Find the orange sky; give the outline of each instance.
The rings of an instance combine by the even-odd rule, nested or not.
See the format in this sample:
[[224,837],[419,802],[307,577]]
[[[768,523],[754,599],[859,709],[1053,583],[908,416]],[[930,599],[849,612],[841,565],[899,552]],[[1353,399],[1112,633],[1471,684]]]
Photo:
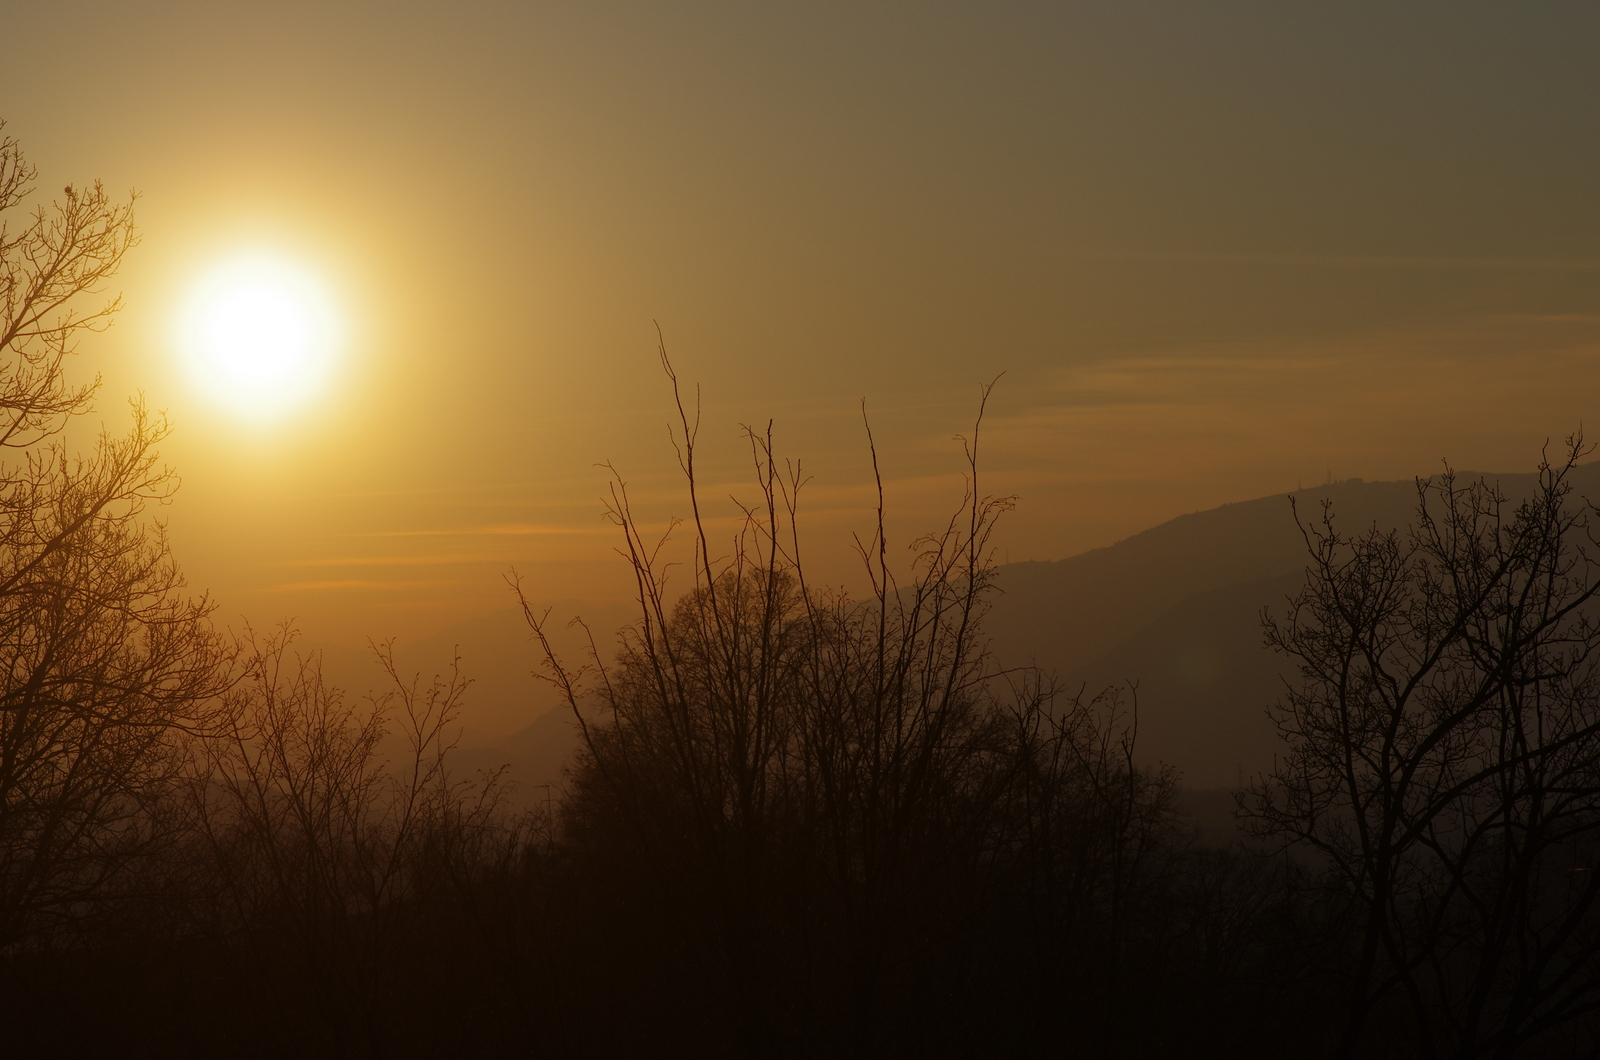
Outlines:
[[[0,109],[50,188],[96,178],[140,190],[143,242],[119,279],[130,305],[117,328],[84,344],[80,370],[105,374],[101,409],[112,421],[137,389],[178,424],[165,452],[186,482],[168,517],[180,562],[230,619],[293,616],[317,639],[420,634],[509,602],[500,577],[514,564],[544,598],[604,601],[627,593],[599,507],[607,459],[629,476],[648,519],[678,514],[652,320],[660,322],[683,378],[703,384],[710,495],[723,497],[744,472],[737,425],[775,418],[780,444],[815,473],[808,509],[820,563],[847,577],[847,530],[865,526],[868,478],[857,401],[871,408],[902,540],[957,499],[959,447],[981,381],[1006,371],[992,406],[986,464],[993,489],[1020,495],[1000,544],[1011,558],[1062,558],[1180,513],[1336,477],[1395,478],[1432,470],[1443,455],[1470,469],[1527,469],[1542,441],[1591,421],[1600,373],[1600,10],[1589,4],[961,4],[93,3],[9,8]],[[265,244],[322,272],[347,306],[356,340],[347,366],[321,401],[268,428],[249,428],[189,389],[174,365],[170,324],[188,285],[219,257]]]

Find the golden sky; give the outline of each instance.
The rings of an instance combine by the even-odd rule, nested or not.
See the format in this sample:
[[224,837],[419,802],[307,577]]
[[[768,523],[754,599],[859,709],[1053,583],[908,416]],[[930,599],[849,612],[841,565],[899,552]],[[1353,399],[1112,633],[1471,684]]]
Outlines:
[[[607,459],[628,477],[649,520],[683,514],[665,436],[670,407],[653,348],[658,321],[684,380],[702,384],[710,496],[744,490],[738,424],[776,419],[778,442],[816,475],[807,506],[820,564],[848,577],[848,531],[868,524],[869,480],[857,402],[871,411],[902,541],[958,499],[959,446],[981,382],[1005,371],[986,427],[989,487],[1020,497],[1000,543],[1009,558],[1060,559],[1181,513],[1337,477],[1398,478],[1435,469],[1527,470],[1543,442],[1595,417],[1600,347],[1600,9],[1591,4],[1008,3],[94,3],[8,5],[0,109],[49,188],[95,179],[140,191],[143,241],[118,281],[130,304],[117,328],[84,344],[79,370],[105,375],[101,411],[114,423],[126,394],[142,390],[178,427],[164,451],[185,482],[167,516],[180,562],[232,620],[295,616],[315,639],[421,634],[510,602],[500,578],[514,564],[539,598],[609,602],[629,591],[599,509]],[[350,356],[319,399],[278,422],[249,425],[194,390],[176,366],[171,324],[188,290],[215,261],[268,246],[324,276],[350,321]]]

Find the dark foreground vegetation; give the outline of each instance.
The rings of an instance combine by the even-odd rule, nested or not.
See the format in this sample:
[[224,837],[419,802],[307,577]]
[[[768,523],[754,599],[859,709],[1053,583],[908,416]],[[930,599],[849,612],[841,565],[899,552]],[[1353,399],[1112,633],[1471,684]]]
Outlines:
[[[859,601],[807,581],[795,519],[801,477],[774,459],[769,434],[749,433],[757,485],[734,540],[712,540],[699,514],[691,417],[679,435],[695,548],[681,594],[669,595],[660,545],[642,536],[619,482],[611,510],[638,580],[640,614],[614,654],[604,638],[576,664],[549,653],[544,616],[527,605],[530,630],[585,737],[561,792],[535,812],[513,813],[496,777],[453,773],[448,738],[469,684],[458,674],[418,682],[376,649],[388,691],[357,699],[329,686],[285,631],[224,638],[184,588],[146,508],[172,487],[151,454],[162,430],[147,418],[79,461],[58,444],[63,424],[93,396],[61,382],[73,335],[104,317],[70,315],[70,299],[97,289],[131,241],[128,213],[94,188],[3,236],[0,444],[12,449],[0,488],[0,999],[5,1055],[710,1057],[1073,1054],[1091,1056],[1594,1056],[1598,1045],[1600,738],[1589,509],[1565,485],[1582,445],[1542,472],[1537,497],[1513,507],[1483,482],[1422,481],[1410,531],[1344,534],[1331,515],[1306,521],[1307,585],[1266,634],[1301,670],[1275,711],[1285,744],[1278,768],[1239,796],[1240,838],[1203,844],[1178,811],[1177,777],[1139,764],[1132,690],[1065,694],[1043,673],[997,669],[982,631],[993,575],[989,537],[1008,504],[980,492],[975,432],[968,446],[968,495],[949,524],[917,545],[905,580],[881,528],[859,544],[874,591]],[[18,203],[31,174],[11,142],[0,148],[0,213]]]

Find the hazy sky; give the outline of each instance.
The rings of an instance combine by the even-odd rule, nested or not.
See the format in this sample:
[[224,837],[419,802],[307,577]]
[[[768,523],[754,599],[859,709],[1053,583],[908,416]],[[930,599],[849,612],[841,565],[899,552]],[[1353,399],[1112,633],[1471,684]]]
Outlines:
[[[1057,558],[1110,542],[1177,514],[1336,477],[1400,478],[1438,466],[1526,470],[1542,442],[1595,418],[1600,363],[1600,6],[1590,3],[535,3],[98,3],[4,5],[0,114],[43,172],[41,188],[94,179],[140,191],[143,241],[119,279],[130,305],[117,329],[84,344],[80,370],[105,374],[102,410],[114,423],[124,395],[140,389],[178,425],[165,452],[186,482],[168,517],[180,562],[231,616],[293,616],[323,640],[424,632],[509,602],[499,578],[514,563],[537,596],[607,601],[628,591],[598,506],[609,459],[633,482],[648,519],[679,513],[665,431],[670,409],[653,350],[658,320],[684,380],[702,384],[711,496],[724,497],[743,473],[737,425],[774,419],[780,445],[815,473],[809,505],[820,561],[845,578],[847,530],[867,525],[868,476],[857,402],[871,410],[902,540],[959,499],[957,434],[971,422],[979,382],[1006,371],[990,410],[989,487],[1020,497],[1000,543],[1012,558]],[[258,245],[298,258],[324,276],[352,320],[351,358],[318,403],[269,426],[248,426],[194,391],[173,364],[172,320],[186,292],[214,261]]]

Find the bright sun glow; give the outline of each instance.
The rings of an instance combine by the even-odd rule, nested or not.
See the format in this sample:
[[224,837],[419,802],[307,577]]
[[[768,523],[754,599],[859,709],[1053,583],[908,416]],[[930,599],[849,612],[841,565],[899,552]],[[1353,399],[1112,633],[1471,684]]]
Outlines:
[[179,329],[182,352],[193,383],[214,400],[240,415],[265,420],[305,404],[325,387],[343,343],[342,320],[330,292],[317,276],[287,260],[265,255],[236,258],[213,269],[196,285],[184,308]]

